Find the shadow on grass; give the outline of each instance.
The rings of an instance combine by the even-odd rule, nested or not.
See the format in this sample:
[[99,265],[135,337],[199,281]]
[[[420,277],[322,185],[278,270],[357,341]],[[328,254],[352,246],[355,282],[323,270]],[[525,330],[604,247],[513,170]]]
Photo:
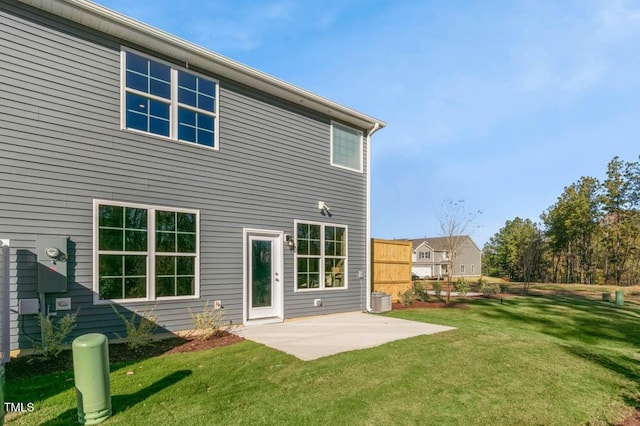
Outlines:
[[[31,400],[37,395],[37,400],[44,400],[74,387],[74,380],[72,351],[69,349],[64,351],[57,357],[47,360],[32,356],[26,356],[13,359],[5,366],[6,380],[6,400],[24,401]],[[187,342],[185,338],[178,337],[154,342],[136,351],[132,351],[124,344],[109,344],[109,355],[110,371],[125,367],[150,358],[159,356],[170,350]],[[54,377],[44,377],[52,373]]]
[[[115,395],[111,397],[113,415],[123,412],[142,402],[151,396],[177,383],[192,374],[192,370],[180,370],[170,374],[148,386],[134,393],[121,395]],[[64,412],[54,419],[53,419],[42,424],[48,426],[78,424],[77,410],[77,406]]]
[[568,352],[587,360],[598,364],[606,368],[615,373],[634,381],[640,381],[640,372],[637,367],[637,362],[631,358],[622,354],[610,354],[598,353],[595,351],[583,346],[571,346],[566,348]]
[[564,296],[529,296],[506,299],[502,305],[493,301],[484,300],[473,303],[488,306],[479,314],[493,320],[502,320],[514,326],[524,328],[532,328],[542,333],[568,341],[577,341],[590,344],[598,344],[610,341],[630,346],[640,346],[640,340],[640,305],[636,302],[627,302],[625,306],[620,307],[613,304],[578,295]]
[[[61,352],[58,356],[46,360],[35,355],[22,356],[17,358],[13,358],[6,366],[6,374],[7,380],[12,379],[18,379],[45,375],[53,373],[64,373],[73,371],[73,363],[72,350],[69,348]],[[108,347],[110,365],[130,364],[161,355],[178,346],[185,344],[188,340],[183,337],[173,337],[167,339],[154,341],[149,344],[134,351],[128,348],[127,343],[110,343]]]
[[[599,365],[618,375],[637,383],[640,379],[640,369],[636,360],[619,350],[637,351],[640,346],[640,304],[634,301],[626,302],[624,306],[620,306],[581,295],[546,295],[521,297],[505,300],[503,305],[493,301],[483,300],[473,304],[486,306],[479,314],[492,320],[503,321],[513,327],[532,330],[561,339],[569,345],[562,345],[569,353]],[[639,402],[634,399],[632,406],[637,407]]]

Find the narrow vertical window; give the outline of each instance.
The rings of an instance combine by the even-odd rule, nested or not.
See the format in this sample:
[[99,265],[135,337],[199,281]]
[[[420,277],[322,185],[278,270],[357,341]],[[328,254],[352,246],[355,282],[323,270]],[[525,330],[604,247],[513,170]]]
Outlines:
[[156,280],[155,291],[156,297],[179,296],[195,295],[195,272],[196,242],[197,238],[195,214],[170,211],[156,210],[156,231],[155,276]]
[[199,77],[181,70],[178,73],[178,139],[184,141],[190,142],[211,147],[214,147],[215,141],[215,124],[216,86],[214,82]]
[[146,297],[147,267],[148,254],[147,211],[143,209],[118,206],[101,205],[98,212],[99,286],[99,295],[101,299],[137,299]]
[[345,228],[336,226],[325,226],[325,236],[324,240],[325,252],[325,287],[344,287],[345,283],[346,240],[346,232]]
[[170,137],[171,83],[171,67],[126,51],[125,72],[125,84],[126,88],[125,103],[126,112],[125,116],[126,126],[128,128],[163,136]]

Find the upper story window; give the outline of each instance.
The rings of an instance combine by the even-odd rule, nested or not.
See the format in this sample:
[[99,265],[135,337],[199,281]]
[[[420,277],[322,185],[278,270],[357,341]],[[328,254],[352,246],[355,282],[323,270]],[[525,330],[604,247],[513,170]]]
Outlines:
[[361,131],[352,128],[332,121],[331,136],[331,163],[332,165],[360,172],[363,172],[363,136]]
[[123,51],[123,96],[124,102],[122,118],[124,128],[217,149],[217,119],[218,85],[217,81],[154,59],[129,51]]
[[431,257],[431,253],[427,251],[428,252],[419,252],[419,259],[430,259]]

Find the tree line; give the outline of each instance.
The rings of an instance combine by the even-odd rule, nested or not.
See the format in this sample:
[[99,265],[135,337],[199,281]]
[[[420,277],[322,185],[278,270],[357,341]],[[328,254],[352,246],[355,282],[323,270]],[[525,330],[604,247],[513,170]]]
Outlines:
[[640,240],[638,236],[640,229],[640,162],[626,162],[615,156],[607,165],[606,179],[602,182],[592,177],[582,177],[576,182],[566,187],[555,203],[542,213],[538,222],[518,217],[508,221],[485,245],[483,251],[483,270],[489,275],[527,283],[532,281],[569,283],[630,285],[637,284],[640,278]]

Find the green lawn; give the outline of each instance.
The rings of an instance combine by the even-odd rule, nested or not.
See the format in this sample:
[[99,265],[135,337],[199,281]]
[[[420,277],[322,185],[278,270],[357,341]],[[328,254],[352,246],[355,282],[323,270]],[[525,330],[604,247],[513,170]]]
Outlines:
[[[114,416],[104,424],[148,425],[249,424],[505,424],[567,425],[582,424],[616,424],[637,406],[640,393],[640,303],[632,301],[619,308],[614,304],[573,296],[516,297],[504,300],[484,299],[470,302],[470,309],[440,309],[396,311],[390,316],[455,326],[455,331],[397,341],[376,348],[341,354],[310,362],[302,362],[290,356],[248,341],[228,347],[197,353],[160,357],[129,365],[112,365],[111,383]],[[10,425],[71,424],[76,420],[75,399],[72,376],[71,372],[44,377],[8,380],[7,401],[36,402],[35,412],[7,418]]]

